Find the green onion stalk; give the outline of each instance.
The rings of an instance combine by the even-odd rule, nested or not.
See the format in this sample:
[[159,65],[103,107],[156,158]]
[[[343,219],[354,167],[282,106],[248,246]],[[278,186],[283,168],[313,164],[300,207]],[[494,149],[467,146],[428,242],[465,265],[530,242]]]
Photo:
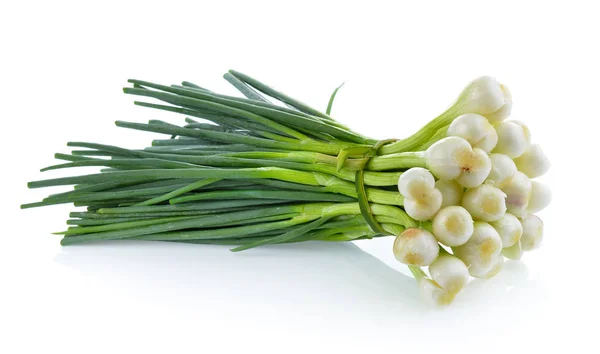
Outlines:
[[[386,236],[395,236],[393,251],[398,260],[409,265],[423,293],[437,304],[449,303],[462,288],[469,276],[487,277],[496,273],[502,257],[516,258],[539,243],[539,223],[533,213],[549,204],[549,189],[532,179],[546,172],[550,164],[538,145],[531,144],[529,129],[521,122],[505,121],[513,105],[508,88],[489,77],[478,78],[469,84],[450,107],[413,134],[403,139],[372,139],[356,132],[331,117],[331,111],[339,86],[332,94],[325,112],[321,112],[246,75],[232,70],[223,75],[244,97],[219,94],[187,81],[177,85],[164,85],[132,79],[123,92],[139,98],[135,105],[184,115],[181,125],[154,119],[146,123],[117,121],[117,127],[163,134],[164,138],[153,140],[150,146],[132,149],[92,142],[68,142],[71,153],[54,155],[61,162],[41,169],[45,171],[81,167],[100,167],[99,173],[40,180],[28,183],[29,188],[68,186],[72,189],[20,206],[27,208],[69,203],[84,208],[69,214],[67,230],[55,233],[62,236],[62,245],[113,240],[135,240],[232,245],[235,252],[266,245],[309,241],[342,242]],[[429,276],[421,267],[430,267]]]

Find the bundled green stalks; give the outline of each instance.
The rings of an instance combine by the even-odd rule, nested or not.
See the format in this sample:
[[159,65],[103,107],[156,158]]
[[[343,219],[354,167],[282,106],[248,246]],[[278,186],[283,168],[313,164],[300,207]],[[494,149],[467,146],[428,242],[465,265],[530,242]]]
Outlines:
[[470,277],[491,277],[501,269],[504,258],[519,259],[523,252],[536,248],[542,239],[542,221],[533,214],[550,204],[550,191],[546,186],[530,179],[544,174],[550,165],[539,145],[532,144],[528,127],[519,121],[505,121],[511,111],[512,99],[507,88],[489,77],[481,77],[470,83],[448,109],[413,135],[401,140],[374,140],[353,131],[329,116],[337,90],[332,95],[325,114],[239,72],[231,71],[224,76],[245,98],[222,95],[188,82],[169,86],[136,80],[124,92],[141,98],[137,105],[185,115],[185,126],[155,120],[143,123],[116,121],[119,127],[165,134],[165,139],[152,141],[152,146],[137,150],[86,142],[70,142],[71,154],[55,154],[63,163],[47,167],[41,171],[84,166],[101,166],[100,173],[29,182],[30,188],[64,185],[74,185],[72,190],[49,196],[40,202],[21,205],[25,208],[70,203],[88,209],[70,213],[69,229],[61,233],[63,245],[97,241],[126,239],[233,245],[233,252],[264,245],[314,240],[336,242],[395,235],[393,251],[398,260],[409,265],[424,296],[437,304],[449,304],[465,285]]

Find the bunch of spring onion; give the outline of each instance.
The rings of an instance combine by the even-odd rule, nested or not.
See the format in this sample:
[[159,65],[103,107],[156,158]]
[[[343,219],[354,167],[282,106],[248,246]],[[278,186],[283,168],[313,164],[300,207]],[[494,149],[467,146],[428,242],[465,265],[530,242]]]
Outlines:
[[22,208],[68,203],[87,208],[70,214],[68,230],[61,232],[63,245],[106,240],[141,240],[234,245],[233,252],[264,245],[313,240],[335,242],[394,235],[393,253],[399,261],[408,265],[425,297],[439,305],[450,303],[472,277],[489,278],[501,270],[504,258],[519,259],[524,252],[537,248],[542,238],[542,221],[533,214],[547,206],[550,200],[550,189],[533,179],[544,174],[549,168],[549,162],[539,145],[532,144],[529,130],[523,122],[506,120],[511,111],[512,99],[509,90],[491,77],[481,77],[471,82],[448,109],[411,136],[403,139],[374,140],[353,131],[329,115],[337,89],[332,95],[325,114],[242,73],[231,71],[224,76],[245,98],[218,94],[189,82],[167,86],[139,80],[129,80],[132,86],[124,89],[124,93],[141,97],[137,105],[186,115],[184,126],[153,120],[146,124],[117,121],[119,127],[165,134],[165,139],[152,141],[152,146],[137,150],[86,142],[70,142],[72,154],[56,154],[56,158],[66,162],[42,169],[42,171],[83,166],[102,166],[100,173],[29,182],[31,188],[74,184],[74,189],[49,196],[41,202],[26,204]]

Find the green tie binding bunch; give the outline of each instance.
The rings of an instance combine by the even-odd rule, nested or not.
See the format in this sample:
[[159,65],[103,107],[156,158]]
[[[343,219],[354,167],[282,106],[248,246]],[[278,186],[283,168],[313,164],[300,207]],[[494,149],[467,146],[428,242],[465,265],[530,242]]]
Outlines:
[[71,142],[72,154],[55,154],[56,158],[67,162],[47,167],[41,171],[84,166],[102,166],[100,173],[29,182],[29,188],[74,184],[73,190],[49,196],[39,203],[22,204],[22,208],[68,203],[88,208],[70,214],[61,244],[68,245],[92,241],[132,239],[207,244],[235,245],[234,252],[264,245],[314,240],[338,242],[394,235],[393,253],[400,262],[407,264],[414,275],[425,298],[439,305],[449,304],[468,282],[469,277],[488,278],[501,271],[504,258],[517,259],[540,244],[543,230],[542,220],[533,214],[547,206],[552,198],[548,187],[532,179],[545,173],[551,165],[538,144],[532,144],[529,130],[523,122],[505,120],[511,112],[512,100],[509,90],[491,77],[481,77],[471,82],[448,109],[417,132],[404,139],[374,140],[356,133],[329,116],[336,89],[324,114],[242,73],[231,71],[224,76],[245,98],[222,95],[188,82],[166,86],[138,80],[128,80],[133,86],[124,89],[125,93],[152,99],[163,103],[134,102],[141,106],[184,114],[186,124],[182,126],[152,119],[147,124],[117,121],[116,126],[165,134],[171,138],[152,141],[152,146],[137,150],[86,142]]

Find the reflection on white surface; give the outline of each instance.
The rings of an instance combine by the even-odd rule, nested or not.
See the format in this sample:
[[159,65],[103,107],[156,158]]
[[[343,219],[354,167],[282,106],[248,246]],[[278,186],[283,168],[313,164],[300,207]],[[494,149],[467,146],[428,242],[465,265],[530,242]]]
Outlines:
[[[139,297],[156,304],[170,304],[177,307],[188,307],[201,301],[208,301],[218,308],[248,311],[247,306],[266,308],[283,312],[298,311],[304,315],[353,317],[363,315],[376,320],[418,318],[422,321],[422,314],[432,312],[420,301],[414,280],[352,243],[325,243],[311,242],[299,244],[264,247],[241,253],[230,253],[227,246],[198,245],[148,242],[120,241],[109,243],[64,247],[54,260],[60,264],[76,270],[95,283],[127,297]],[[506,262],[504,271],[490,280],[474,280],[445,313],[474,309],[488,313],[502,304],[510,307],[529,302],[530,298],[543,296],[544,289],[529,278],[527,267],[522,262]],[[387,254],[387,250],[369,250],[375,254]]]
[[393,302],[411,308],[419,306],[418,295],[412,279],[392,269],[376,258],[352,244],[307,243],[266,247],[240,253],[231,253],[226,246],[121,241],[117,242],[64,248],[56,258],[58,263],[82,272],[87,277],[95,277],[107,286],[124,289],[128,292],[142,292],[159,300],[180,300],[178,306],[201,299],[226,303],[229,307],[241,304],[270,307],[293,308],[305,307],[320,310],[348,301],[363,306]]

